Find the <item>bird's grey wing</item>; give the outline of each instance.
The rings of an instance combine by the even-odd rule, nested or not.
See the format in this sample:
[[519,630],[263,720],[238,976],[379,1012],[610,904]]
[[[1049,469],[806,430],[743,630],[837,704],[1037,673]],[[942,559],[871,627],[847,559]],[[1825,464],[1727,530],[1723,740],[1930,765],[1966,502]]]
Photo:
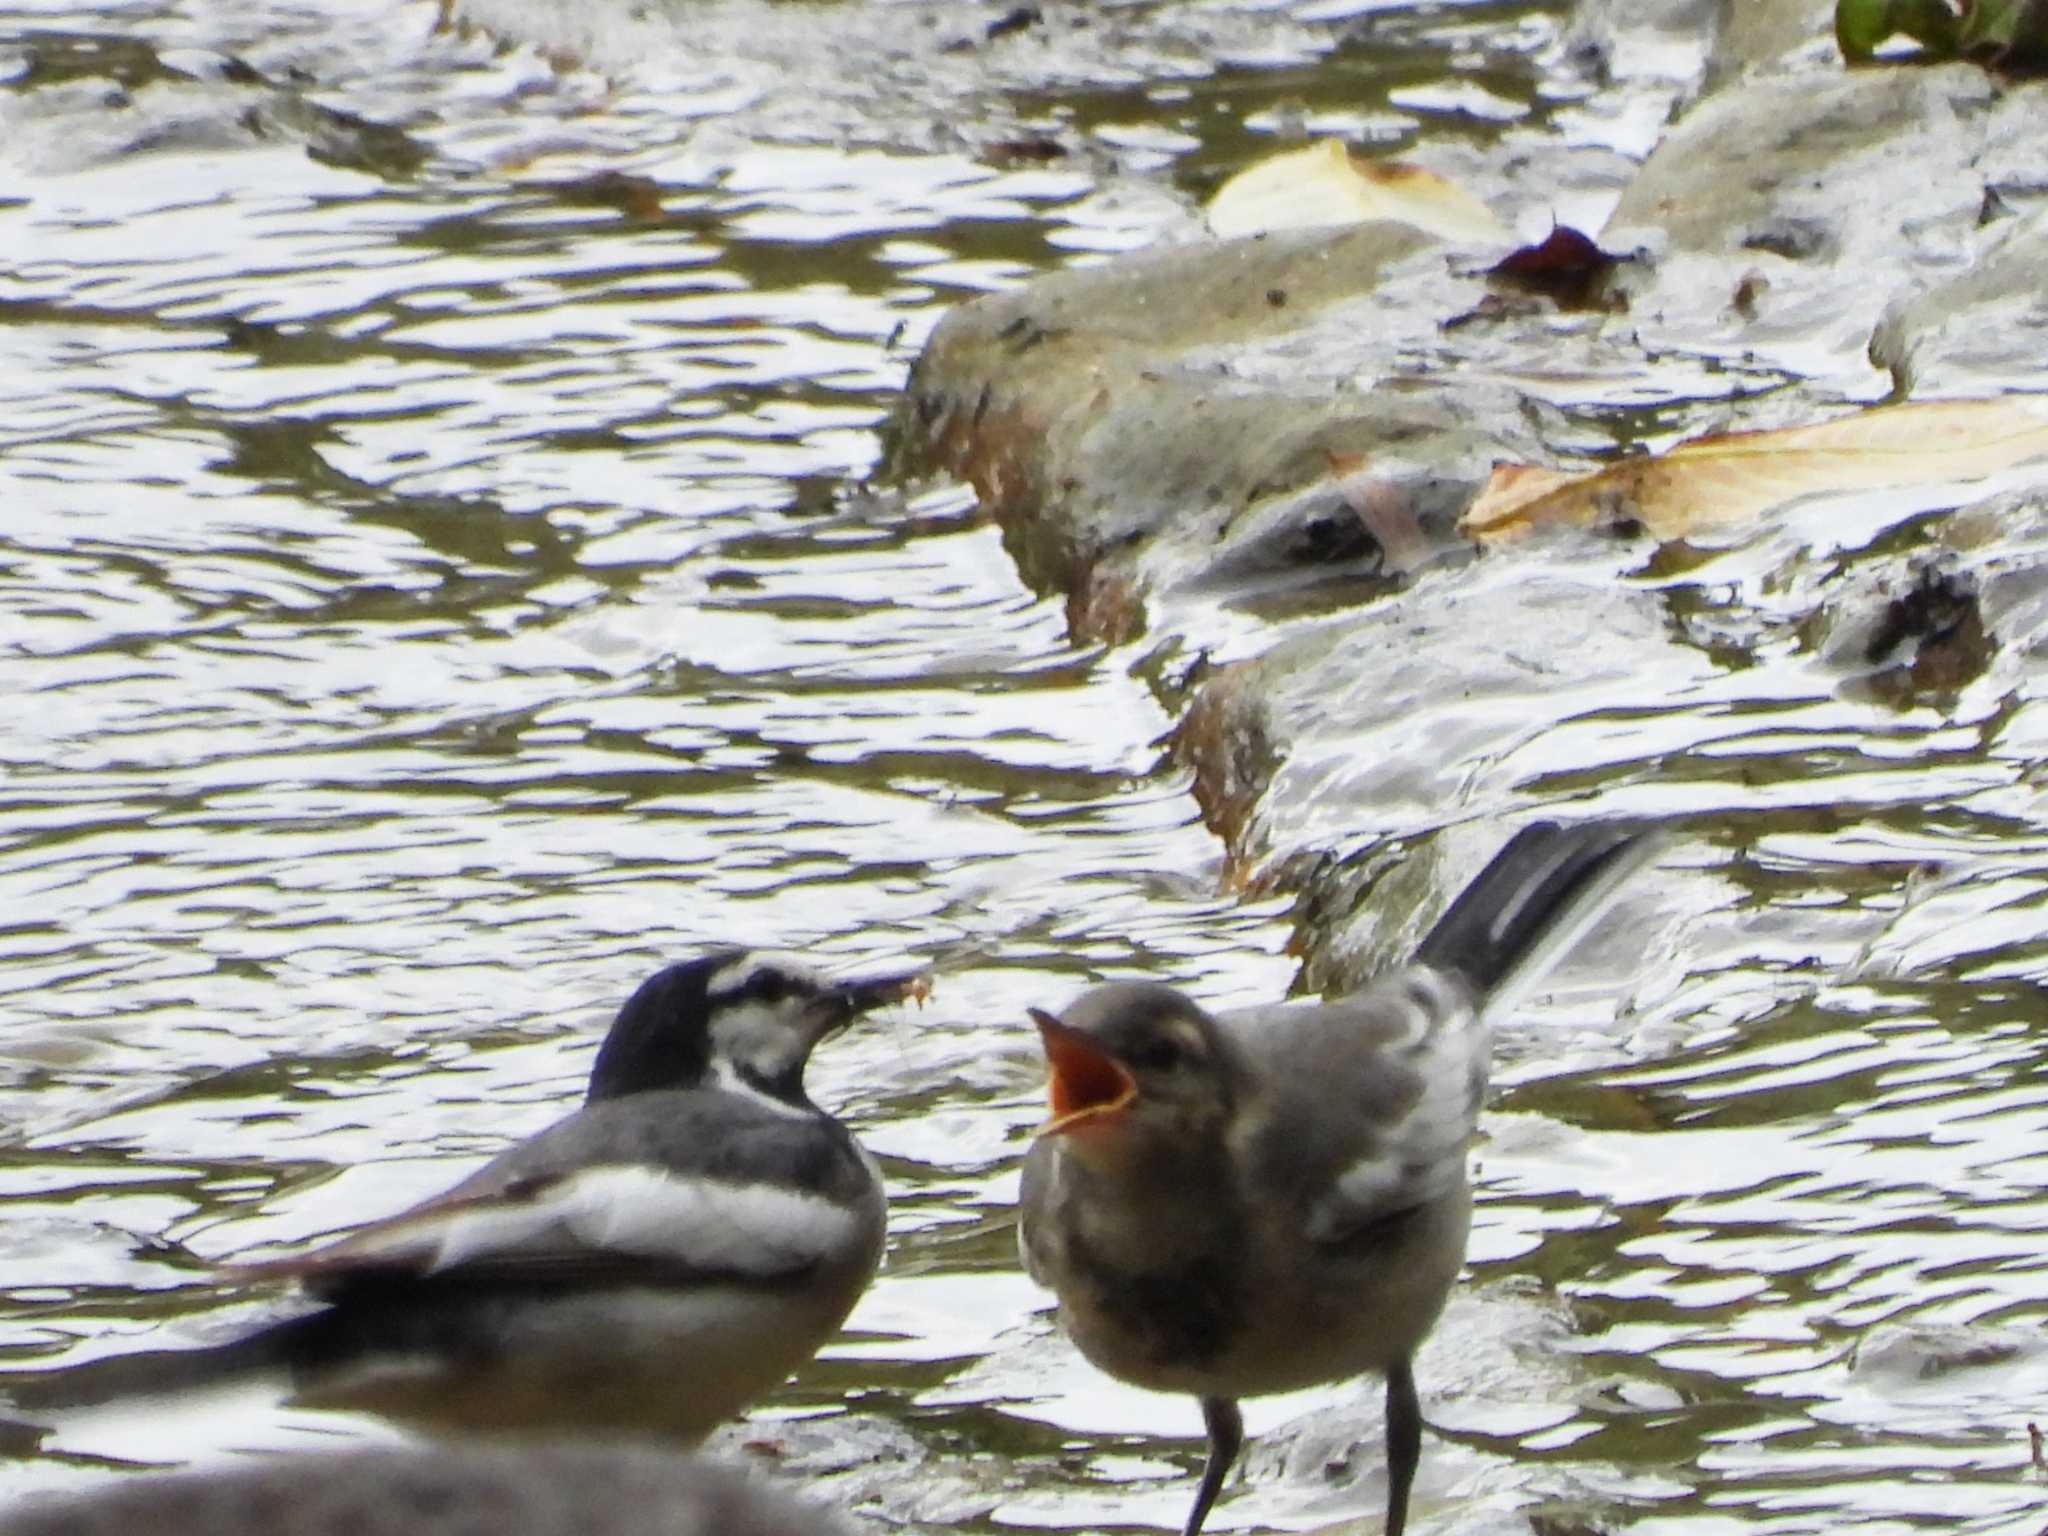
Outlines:
[[679,1093],[613,1101],[587,1108],[497,1158],[443,1194],[301,1255],[233,1269],[243,1279],[295,1278],[323,1295],[383,1283],[559,1283],[640,1277],[672,1285],[732,1277],[758,1281],[796,1274],[860,1241],[874,1215],[859,1157],[842,1128],[822,1118],[788,1115],[731,1094]]
[[1259,1102],[1248,1120],[1243,1148],[1258,1189],[1283,1191],[1311,1241],[1336,1243],[1460,1188],[1486,1082],[1490,1040],[1468,989],[1428,967],[1410,966],[1340,1001],[1238,1011],[1222,1017],[1231,1038],[1253,1066]]

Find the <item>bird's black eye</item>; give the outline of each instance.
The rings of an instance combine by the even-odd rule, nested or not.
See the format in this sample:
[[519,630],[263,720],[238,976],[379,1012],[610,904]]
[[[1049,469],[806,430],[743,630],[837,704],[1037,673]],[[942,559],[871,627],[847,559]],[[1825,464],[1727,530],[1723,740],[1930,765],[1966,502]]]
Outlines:
[[1143,1071],[1154,1072],[1170,1071],[1180,1066],[1186,1054],[1179,1042],[1169,1037],[1158,1037],[1145,1042],[1128,1056],[1129,1064]]
[[790,979],[780,972],[773,970],[766,970],[755,974],[747,989],[756,999],[770,1005],[779,1004],[789,996],[791,991]]

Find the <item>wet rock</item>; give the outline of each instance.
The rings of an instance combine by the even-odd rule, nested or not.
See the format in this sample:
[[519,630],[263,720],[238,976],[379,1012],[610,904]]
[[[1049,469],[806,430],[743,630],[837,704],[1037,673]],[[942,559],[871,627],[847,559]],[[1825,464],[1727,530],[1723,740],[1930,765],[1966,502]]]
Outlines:
[[[1974,66],[1957,65],[1934,69],[1758,79],[1707,98],[1678,120],[1623,195],[1599,240],[1605,247],[1646,246],[1651,259],[1617,274],[1642,340],[1651,346],[1761,361],[1807,379],[1831,376],[1868,394],[1865,346],[1887,305],[1953,267],[1974,240],[1985,190],[1977,162],[1995,89]],[[1872,185],[1889,189],[1882,199],[1869,196]]]
[[[1430,244],[1406,226],[1371,224],[1178,247],[1064,274],[959,307],[940,324],[914,371],[894,436],[896,473],[949,472],[972,483],[1031,581],[1069,594],[1070,624],[1081,637],[1126,641],[1146,627],[1149,595],[1177,587],[1211,594],[1235,584],[1251,591],[1408,564],[1450,541],[1450,523],[1494,458],[1510,453],[1521,437],[1513,411],[1495,411],[1503,428],[1492,437],[1450,399],[1413,390],[1282,387],[1277,356],[1311,324],[1358,326],[1355,363],[1382,341],[1369,328],[1378,290],[1389,271]],[[1396,529],[1414,535],[1389,562]]]
[[1982,1325],[1885,1325],[1872,1329],[1858,1341],[1851,1360],[1851,1375],[1861,1385],[1897,1390],[1956,1383],[1973,1375],[2001,1378],[2013,1374],[2009,1368],[2037,1365],[2048,1345],[2038,1331]]
[[2048,649],[2048,490],[2036,488],[1998,494],[1964,505],[1940,520],[1938,534],[1941,553],[1976,584],[1983,621],[2000,648],[1995,664],[2001,686],[2014,686],[2023,667],[2034,664]]
[[1797,584],[1810,594],[1795,622],[1802,641],[1838,679],[1844,696],[1868,700],[1892,708],[1927,707],[1954,712],[1961,692],[1988,675],[1999,690],[2014,689],[2048,644],[2048,491],[2008,491],[1951,509],[1939,509],[1918,520],[1920,537],[1910,549],[1873,555],[1816,582],[1787,571],[1785,585]]
[[426,150],[402,130],[309,100],[297,85],[275,85],[242,66],[209,71],[203,79],[184,78],[172,72],[133,89],[106,77],[68,80],[0,99],[0,162],[38,176],[70,174],[147,153],[201,153],[298,144],[314,161],[390,177],[412,174],[425,159]]
[[1196,772],[1196,793],[1241,870],[1304,851],[1408,840],[1457,819],[1497,814],[1514,803],[1523,778],[1574,755],[1566,739],[1603,703],[1622,704],[1649,688],[1675,689],[1712,671],[1708,658],[1675,644],[1659,594],[1617,583],[1609,572],[1507,557],[1440,572],[1342,622],[1317,626],[1206,683],[1175,739],[1175,753]]
[[[1625,190],[1602,241],[1625,262],[1600,280],[1600,307],[1624,309],[1627,327],[1548,324],[1548,306],[1485,291],[1486,262],[1448,263],[1416,233],[1384,225],[1142,252],[960,307],[939,326],[919,363],[893,438],[898,472],[947,472],[972,482],[1032,583],[1065,594],[1075,635],[1114,642],[1176,634],[1189,649],[1253,650],[1223,608],[1278,624],[1383,599],[1458,545],[1446,526],[1494,459],[1556,456],[1540,446],[1572,430],[1545,400],[1502,380],[1613,378],[1654,366],[1673,392],[1687,389],[1669,360],[1690,352],[1708,374],[1800,370],[1859,386],[1870,377],[1865,345],[1882,309],[1970,250],[1986,181],[1978,167],[2005,101],[1980,70],[1950,69],[1754,78],[1694,106]],[[1701,9],[1677,2],[1652,14],[1586,8],[1573,23],[1580,49],[1685,79],[1694,71],[1642,40],[1713,37]],[[1252,779],[1226,761],[1268,755],[1256,730],[1217,730],[1212,708],[1182,733],[1184,757],[1212,765],[1201,792],[1218,826],[1242,820]],[[1800,67],[1782,47],[1812,9],[1788,0],[1744,21],[1723,69]],[[1873,176],[1904,190],[1882,200],[1862,195]]]
[[1837,603],[1820,612],[1822,654],[1850,675],[1854,692],[1898,707],[1950,698],[1985,671],[1997,644],[1985,628],[1976,580],[1938,560],[1923,559],[1912,563],[1899,581],[1880,579],[1876,590],[1863,589],[1853,604]]
[[[968,479],[1035,585],[1065,594],[1075,635],[1202,658],[1161,695],[1183,715],[1170,740],[1240,890],[1294,889],[1305,988],[1342,988],[1406,950],[1436,895],[1474,865],[1503,822],[1530,812],[1688,814],[1825,832],[1858,813],[1804,804],[1799,782],[1832,779],[1851,801],[1917,795],[1873,772],[1841,710],[1914,715],[1887,763],[1940,751],[1940,732],[1982,722],[1991,688],[2048,632],[2032,512],[1948,518],[1904,498],[1818,513],[1780,507],[1765,524],[1651,549],[1630,532],[1539,539],[1474,558],[1445,528],[1495,458],[1556,465],[1650,438],[1812,421],[1889,382],[2020,383],[2036,330],[2038,162],[2042,92],[1966,66],[1842,72],[1819,0],[1726,7],[1581,7],[1557,68],[1579,81],[1572,122],[1598,149],[1525,128],[1462,168],[1500,213],[1532,214],[1531,192],[1600,187],[1655,101],[1693,100],[1619,192],[1596,245],[1619,260],[1562,311],[1553,295],[1508,293],[1486,278],[1503,252],[1446,251],[1412,232],[1382,225],[1144,251],[961,306],[932,334],[895,427],[893,466]],[[1775,932],[1757,915],[1727,921],[1727,945],[1787,954],[1786,979],[1725,1005],[1730,1017],[1772,1005],[1874,936],[1863,865],[1834,909]],[[1977,551],[1954,542],[1965,525],[1987,530]]]
[[1898,393],[1905,395],[1981,395],[2040,386],[2042,358],[2048,355],[2048,293],[2040,278],[2048,268],[2048,210],[2025,219],[2002,219],[1990,249],[1970,268],[1925,290],[1896,298],[1881,318],[1870,343],[1870,360],[1890,372]]

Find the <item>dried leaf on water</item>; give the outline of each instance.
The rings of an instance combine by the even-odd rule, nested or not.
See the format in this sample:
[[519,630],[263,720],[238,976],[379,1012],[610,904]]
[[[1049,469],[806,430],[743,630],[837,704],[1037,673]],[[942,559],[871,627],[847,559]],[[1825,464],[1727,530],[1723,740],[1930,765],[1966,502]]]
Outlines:
[[1428,170],[1402,162],[1365,160],[1352,155],[1341,140],[1329,137],[1304,148],[1273,154],[1238,173],[1217,190],[1207,208],[1207,219],[1213,234],[1229,238],[1283,229],[1362,223],[1377,220],[1400,222],[1450,241],[1502,240],[1507,233],[1484,203],[1456,184]]
[[1632,521],[1660,540],[1753,520],[1773,507],[1812,494],[1980,478],[2048,453],[2048,403],[1979,399],[1884,406],[1816,425],[1712,435],[1684,441],[1661,455],[1629,458],[1594,471],[1576,473],[1502,463],[1460,520],[1460,531],[1483,542],[1501,541],[1543,524],[1608,525]]

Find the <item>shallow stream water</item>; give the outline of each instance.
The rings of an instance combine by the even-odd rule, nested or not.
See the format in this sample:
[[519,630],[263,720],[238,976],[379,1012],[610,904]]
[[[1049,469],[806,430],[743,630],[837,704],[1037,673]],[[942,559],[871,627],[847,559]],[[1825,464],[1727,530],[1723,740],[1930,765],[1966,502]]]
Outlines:
[[[750,1426],[886,1520],[966,1530],[1178,1527],[1198,1458],[1194,1407],[1112,1387],[1053,1342],[1042,1298],[1017,1271],[1008,1210],[1041,1076],[1025,1011],[1108,975],[1168,976],[1218,1004],[1278,996],[1294,977],[1286,903],[1224,893],[1218,849],[1160,748],[1170,657],[1070,643],[1058,595],[1031,592],[965,492],[866,486],[907,360],[948,303],[1183,226],[1183,201],[1291,126],[1399,144],[1556,110],[1534,86],[1559,20],[1543,7],[1372,5],[1374,44],[1345,43],[1343,6],[1106,6],[1127,52],[970,82],[990,11],[965,6],[924,112],[714,68],[688,49],[603,70],[452,27],[426,2],[187,3],[0,6],[0,1208],[0,1364],[12,1370],[233,1331],[264,1303],[216,1286],[199,1262],[349,1226],[435,1189],[572,1103],[609,1012],[654,967],[711,940],[803,948],[838,966],[918,955],[947,965],[927,1009],[871,1022],[821,1051],[811,1083],[881,1157],[893,1188],[891,1259],[848,1335]],[[1808,949],[1706,962],[1655,1042],[1515,1051],[1485,1156],[1473,1280],[1425,1363],[1424,1529],[1522,1529],[1511,1509],[1569,1494],[1654,1530],[2033,1529],[2048,1519],[2026,1467],[2048,1111],[2038,1000],[2023,964],[1978,985],[1933,907],[1853,986],[1781,985]],[[259,1401],[69,1421],[0,1465],[0,1495],[243,1449],[391,1432]],[[1329,1445],[1273,1435],[1212,1529],[1377,1515],[1379,1445]],[[1975,792],[1978,830],[2033,793],[1966,720],[1941,780],[1886,793]],[[1945,1378],[1919,1333],[1870,1340],[1883,1323],[2005,1325],[1979,1370]],[[1960,887],[1973,910],[2039,904],[2015,810],[2008,881]],[[758,16],[837,46],[859,7],[776,5]],[[1847,741],[1748,738],[1765,784]],[[1255,1434],[1325,1402],[1372,1403],[1353,1389],[1257,1407]],[[1755,865],[1754,905],[1800,906]],[[2022,958],[2048,924],[2012,923]],[[1640,740],[1602,771],[1637,774]]]

